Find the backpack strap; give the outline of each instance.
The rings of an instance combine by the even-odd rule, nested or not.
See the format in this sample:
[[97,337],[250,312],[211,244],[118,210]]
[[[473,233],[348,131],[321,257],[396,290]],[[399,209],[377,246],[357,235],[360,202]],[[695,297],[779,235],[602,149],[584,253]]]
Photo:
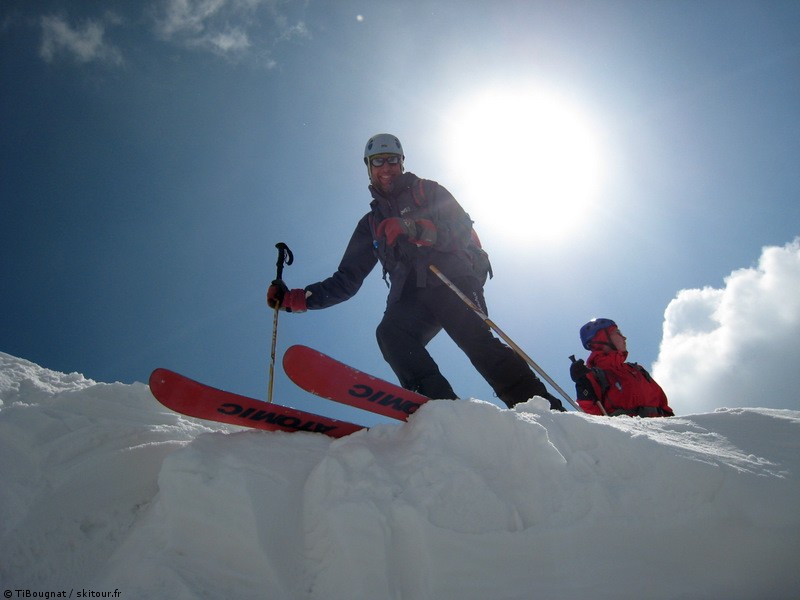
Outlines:
[[639,370],[648,382],[653,382],[652,376],[649,373],[646,369],[637,363],[628,363],[632,366]]
[[605,401],[607,394],[607,392],[610,387],[609,381],[607,376],[604,370],[597,367],[591,367],[590,369],[594,375],[601,389],[602,401]]
[[[607,412],[606,405],[608,392],[610,385],[606,372],[602,369],[598,367],[591,367],[590,370],[594,375],[597,382],[600,387],[601,392],[601,396],[597,403],[604,415],[608,416],[611,414]],[[611,416],[613,416],[612,412]]]
[[412,185],[410,189],[414,203],[419,207],[423,207],[429,205],[429,198],[435,197],[437,182],[430,180],[425,180],[420,178]]
[[[373,241],[373,252],[379,260],[380,258],[378,248],[380,242],[378,241],[375,220],[375,213],[374,210],[369,213],[368,219]],[[383,261],[379,261],[382,267],[382,278],[388,289],[391,287],[388,278],[388,273]]]

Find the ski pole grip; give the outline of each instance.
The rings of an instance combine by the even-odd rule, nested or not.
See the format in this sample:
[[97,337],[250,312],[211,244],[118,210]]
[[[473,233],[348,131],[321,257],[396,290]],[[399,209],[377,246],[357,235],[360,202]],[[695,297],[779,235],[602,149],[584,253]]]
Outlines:
[[290,266],[293,262],[293,255],[287,244],[280,242],[275,245],[278,250],[277,271],[276,280],[282,280],[282,276],[284,264]]

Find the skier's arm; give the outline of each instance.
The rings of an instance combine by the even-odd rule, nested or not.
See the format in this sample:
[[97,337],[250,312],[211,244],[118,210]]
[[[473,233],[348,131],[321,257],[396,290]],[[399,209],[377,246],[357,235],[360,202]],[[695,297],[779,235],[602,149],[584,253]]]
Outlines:
[[306,301],[308,309],[319,309],[326,308],[347,300],[357,293],[366,277],[372,270],[377,262],[377,258],[373,251],[373,238],[369,223],[368,216],[365,215],[358,223],[352,235],[336,272],[325,280],[306,286]]

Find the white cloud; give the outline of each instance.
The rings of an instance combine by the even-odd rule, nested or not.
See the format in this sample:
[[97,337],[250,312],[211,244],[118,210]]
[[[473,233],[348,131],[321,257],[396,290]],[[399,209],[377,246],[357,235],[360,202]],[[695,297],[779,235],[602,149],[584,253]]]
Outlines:
[[250,50],[255,50],[254,55],[261,56],[267,66],[274,66],[274,61],[269,56],[269,48],[277,43],[300,37],[309,37],[309,32],[301,19],[293,23],[285,11],[297,7],[303,8],[303,3],[284,3],[273,0],[164,0],[155,17],[156,32],[163,39],[189,48],[206,50],[234,59],[244,57]]
[[304,22],[299,22],[294,25],[287,25],[281,28],[281,31],[277,41],[289,41],[296,38],[307,38],[311,36]]
[[[46,62],[52,62],[60,55],[65,55],[81,63],[87,63],[95,61],[113,64],[119,64],[123,62],[121,53],[116,47],[104,41],[106,23],[96,20],[89,20],[81,26],[73,28],[63,17],[51,15],[41,17],[42,41],[40,48],[40,55]],[[110,22],[118,23],[117,17],[109,16]]]
[[226,0],[168,0],[165,4],[163,16],[157,20],[157,28],[160,34],[167,38],[177,34],[200,35],[206,28],[206,23],[218,13],[226,3]]
[[757,267],[737,270],[726,277],[724,289],[709,288],[681,290],[667,307],[659,356],[653,367],[653,376],[667,392],[672,407],[679,413],[702,412],[721,407],[755,406],[800,409],[800,370],[797,365],[797,355],[800,338],[800,237],[783,247],[764,247]]
[[251,46],[247,33],[240,30],[231,30],[217,33],[209,37],[209,43],[220,51],[224,53],[235,51],[243,51],[247,49]]

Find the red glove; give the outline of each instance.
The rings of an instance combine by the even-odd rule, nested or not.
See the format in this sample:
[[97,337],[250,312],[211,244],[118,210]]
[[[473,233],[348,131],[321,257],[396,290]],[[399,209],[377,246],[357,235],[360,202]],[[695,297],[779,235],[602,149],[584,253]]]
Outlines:
[[388,245],[394,247],[399,237],[404,235],[412,239],[416,234],[416,227],[414,221],[410,219],[406,219],[398,217],[391,217],[382,221],[377,228],[377,233],[378,237],[385,237]]
[[274,280],[268,289],[267,296],[267,303],[269,307],[273,309],[277,306],[283,303],[284,296],[289,290],[285,283],[281,280]]
[[307,311],[306,292],[304,289],[295,289],[289,290],[285,283],[280,280],[274,280],[270,286],[267,293],[267,304],[273,309],[279,306],[281,311],[301,313]]
[[285,293],[281,309],[290,312],[299,313],[306,312],[308,309],[306,300],[307,296],[306,290],[302,289],[292,289]]
[[417,233],[415,239],[411,240],[419,246],[432,246],[436,243],[437,235],[437,231],[435,225],[432,221],[426,219],[415,221]]

